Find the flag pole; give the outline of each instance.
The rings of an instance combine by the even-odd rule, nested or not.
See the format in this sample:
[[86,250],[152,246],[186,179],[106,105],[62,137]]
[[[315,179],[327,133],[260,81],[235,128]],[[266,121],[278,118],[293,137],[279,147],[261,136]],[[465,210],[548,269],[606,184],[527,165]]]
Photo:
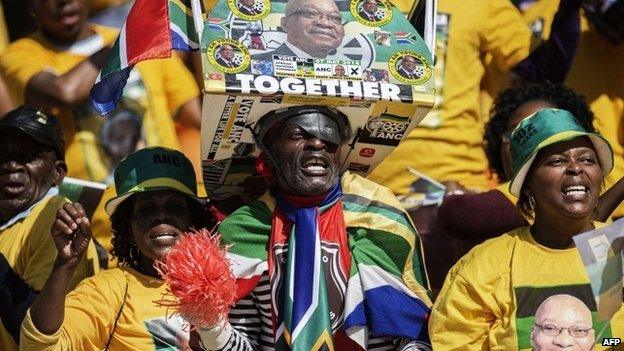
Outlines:
[[[191,0],[190,2],[194,25],[197,34],[199,49],[197,52],[194,52],[190,55],[201,55],[202,35],[204,27],[204,22],[202,14],[201,0]],[[205,82],[203,78],[204,74],[204,60],[200,59],[202,74],[201,84],[200,89],[203,91],[205,87]]]
[[426,0],[425,7],[425,15],[424,36],[424,40],[432,55],[431,59],[433,63],[435,59],[436,39],[436,27],[437,5],[437,0]]
[[191,0],[191,9],[193,17],[193,19],[196,31],[198,35],[198,39],[201,47],[201,40],[204,26],[204,22],[202,17],[202,13],[200,0]]

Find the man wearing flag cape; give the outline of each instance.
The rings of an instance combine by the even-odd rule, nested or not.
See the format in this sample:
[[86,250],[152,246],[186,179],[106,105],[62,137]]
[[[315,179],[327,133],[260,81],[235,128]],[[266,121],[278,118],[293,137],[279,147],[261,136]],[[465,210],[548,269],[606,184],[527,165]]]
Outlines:
[[237,301],[227,320],[216,326],[199,325],[198,331],[204,350],[429,350],[426,328],[431,303],[427,294],[427,281],[418,235],[408,216],[390,190],[362,177],[342,170],[353,134],[348,117],[344,113],[329,107],[303,105],[274,110],[261,117],[253,127],[255,142],[262,151],[256,167],[270,185],[269,190],[258,200],[237,210],[222,222],[218,229],[224,244],[231,245],[229,255],[237,282]]

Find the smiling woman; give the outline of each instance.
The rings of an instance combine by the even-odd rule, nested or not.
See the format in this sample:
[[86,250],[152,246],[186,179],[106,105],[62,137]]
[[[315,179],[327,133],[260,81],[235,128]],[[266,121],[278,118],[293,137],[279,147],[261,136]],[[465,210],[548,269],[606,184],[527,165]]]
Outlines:
[[167,308],[153,303],[163,297],[167,287],[153,266],[155,260],[162,259],[177,242],[182,233],[192,228],[206,227],[209,218],[203,198],[197,197],[195,174],[190,161],[180,152],[155,146],[138,151],[130,155],[119,164],[115,172],[115,184],[118,195],[106,203],[106,211],[111,217],[113,232],[113,255],[117,257],[121,267],[106,271],[82,282],[76,290],[66,296],[67,282],[91,237],[90,224],[81,204],[66,204],[57,214],[52,233],[58,253],[54,268],[41,292],[22,325],[21,346],[22,350],[96,350],[138,350],[155,349],[156,345],[178,350],[188,348],[189,334],[178,317],[167,317]]
[[604,178],[613,168],[613,157],[610,145],[601,136],[586,131],[569,111],[554,109],[543,109],[522,120],[509,137],[514,172],[509,191],[519,198],[518,205],[523,214],[534,218],[533,225],[517,229],[479,245],[460,260],[449,273],[432,312],[429,327],[434,349],[445,350],[460,347],[465,350],[503,349],[508,350],[527,349],[538,340],[540,350],[556,350],[561,349],[590,350],[596,340],[624,333],[624,313],[620,310],[610,322],[610,328],[604,328],[598,321],[579,323],[572,313],[562,313],[561,318],[549,319],[548,328],[544,327],[544,308],[538,307],[561,296],[570,296],[561,300],[560,311],[575,310],[597,311],[584,266],[572,240],[573,236],[593,229],[599,224],[592,221]]
[[122,265],[132,267],[151,276],[158,276],[153,267],[154,261],[162,258],[177,241],[180,234],[191,227],[197,228],[204,225],[198,225],[197,220],[205,217],[203,209],[196,203],[179,193],[171,190],[157,190],[152,192],[138,193],[122,202],[111,216],[111,225],[114,233],[113,240],[113,253]]

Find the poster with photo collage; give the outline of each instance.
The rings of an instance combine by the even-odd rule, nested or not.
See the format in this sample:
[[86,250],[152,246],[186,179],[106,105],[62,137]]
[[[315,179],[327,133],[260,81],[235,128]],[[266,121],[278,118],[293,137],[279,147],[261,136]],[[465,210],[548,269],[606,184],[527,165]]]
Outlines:
[[350,170],[366,176],[415,127],[433,105],[435,90],[434,86],[432,56],[419,34],[402,14],[386,0],[277,0],[221,0],[215,6],[206,21],[201,41],[205,92],[202,128],[202,152],[204,183],[210,198],[222,200],[245,191],[245,180],[254,174],[255,157],[259,153],[249,129],[259,118],[270,111],[294,105],[323,105],[337,108],[347,115],[356,138],[344,164]]

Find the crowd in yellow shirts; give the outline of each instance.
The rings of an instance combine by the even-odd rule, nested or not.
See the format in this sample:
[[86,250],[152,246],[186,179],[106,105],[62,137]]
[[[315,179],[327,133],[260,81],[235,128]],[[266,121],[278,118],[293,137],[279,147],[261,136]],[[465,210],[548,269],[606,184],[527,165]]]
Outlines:
[[[445,185],[445,196],[438,205],[407,209],[423,242],[427,276],[423,285],[430,289],[429,346],[409,346],[416,350],[599,350],[603,338],[624,337],[624,316],[620,310],[609,322],[597,322],[597,308],[584,266],[571,238],[624,216],[624,123],[624,0],[437,0],[435,65],[436,101],[428,115],[367,178],[400,196],[410,194],[414,175],[406,171],[409,166]],[[195,54],[176,54],[168,59],[141,62],[133,69],[116,111],[103,120],[92,107],[88,94],[134,1],[130,0],[28,0],[0,6],[0,197],[0,350],[140,350],[199,349],[208,342],[188,333],[181,318],[167,319],[167,310],[152,304],[167,288],[152,263],[165,255],[153,247],[139,245],[141,235],[166,236],[192,228],[211,227],[231,212],[211,205],[201,209],[194,200],[206,196],[201,179],[200,141],[202,72]],[[108,185],[98,206],[88,215],[81,205],[71,204],[58,190],[65,176]],[[147,223],[140,227],[141,217],[175,217],[161,234],[153,234]],[[181,169],[150,163],[161,154],[181,160]],[[389,0],[409,17],[414,0]],[[142,167],[153,167],[155,173],[136,180],[135,173]],[[262,349],[258,344],[230,344],[230,349]],[[215,346],[228,344],[214,332]],[[88,231],[81,249],[74,247]],[[215,1],[205,0],[203,4],[208,10]],[[75,237],[63,242],[64,231]]]

